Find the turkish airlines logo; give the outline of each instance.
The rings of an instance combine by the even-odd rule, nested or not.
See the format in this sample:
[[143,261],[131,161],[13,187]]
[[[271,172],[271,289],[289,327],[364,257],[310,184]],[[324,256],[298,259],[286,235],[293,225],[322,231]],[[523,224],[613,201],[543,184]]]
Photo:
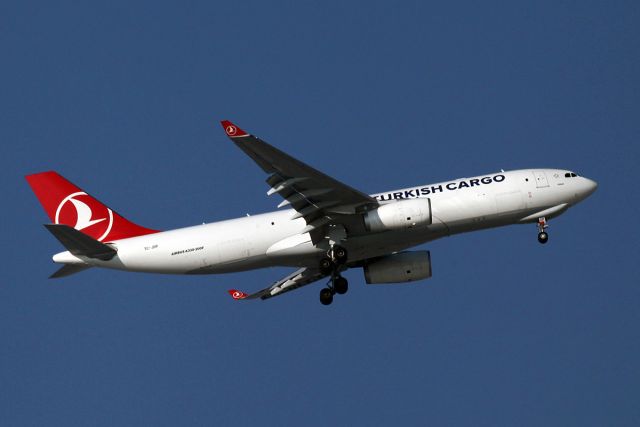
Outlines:
[[[93,212],[91,207],[86,202],[90,202],[89,196],[84,192],[77,192],[69,195],[63,199],[56,210],[55,219],[55,224],[64,224],[69,225],[76,224],[72,227],[79,231],[92,227],[96,227],[95,231],[88,233],[94,236],[100,236],[97,240],[100,241],[107,237],[113,225],[113,212],[108,208],[102,205],[98,205],[97,209],[102,210],[97,215]],[[101,230],[104,230],[102,235],[100,235]],[[86,201],[82,201],[83,197]]]
[[233,290],[229,290],[228,292],[232,297],[235,300],[240,300],[245,298],[249,295],[241,291],[235,290],[231,289]]
[[231,125],[230,125],[226,127],[225,130],[227,134],[227,135],[232,136],[236,135],[237,131],[237,129],[235,126]]

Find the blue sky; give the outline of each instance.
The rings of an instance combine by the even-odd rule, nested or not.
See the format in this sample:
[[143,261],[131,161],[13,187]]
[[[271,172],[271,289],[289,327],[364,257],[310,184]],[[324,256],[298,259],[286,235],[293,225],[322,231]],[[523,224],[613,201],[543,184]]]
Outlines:
[[[637,165],[640,158],[640,8],[637,2],[385,2],[59,2],[9,2],[0,7],[0,87],[1,183],[5,201],[1,224],[5,244],[0,249],[4,265],[0,287],[0,423],[4,425],[307,425],[634,426],[640,423],[639,247]],[[41,225],[48,220],[22,176],[53,168],[134,221],[153,228],[167,229],[272,210],[280,200],[267,197],[264,173],[225,137],[217,121],[228,118],[296,157],[357,188],[370,193],[507,169],[557,167],[572,169],[599,182],[598,192],[551,224],[549,244],[537,244],[535,225],[515,226],[447,238],[424,246],[432,252],[434,278],[411,285],[365,286],[361,271],[348,271],[352,289],[328,308],[318,304],[319,283],[267,302],[234,303],[225,292],[230,288],[258,290],[290,271],[281,268],[218,276],[190,277],[132,274],[94,269],[56,282],[46,279],[55,269],[49,257],[62,248]]]

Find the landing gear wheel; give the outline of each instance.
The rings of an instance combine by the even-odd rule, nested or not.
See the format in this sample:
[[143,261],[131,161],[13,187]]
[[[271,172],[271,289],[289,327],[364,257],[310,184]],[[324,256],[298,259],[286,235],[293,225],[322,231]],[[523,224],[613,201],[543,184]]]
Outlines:
[[320,292],[320,300],[321,304],[326,305],[330,305],[333,301],[333,293],[331,289],[327,288],[323,288]]
[[320,261],[319,266],[320,272],[325,275],[330,274],[331,274],[334,268],[334,265],[332,260],[328,258],[322,258]]
[[336,245],[331,249],[332,254],[332,258],[333,258],[336,264],[341,265],[347,262],[347,251],[344,247]]
[[541,244],[545,244],[548,240],[548,235],[545,231],[546,228],[548,228],[548,225],[545,217],[542,217],[538,218],[538,240]]
[[341,295],[346,293],[348,290],[348,280],[340,276],[339,276],[334,279],[333,283],[333,287],[336,293]]

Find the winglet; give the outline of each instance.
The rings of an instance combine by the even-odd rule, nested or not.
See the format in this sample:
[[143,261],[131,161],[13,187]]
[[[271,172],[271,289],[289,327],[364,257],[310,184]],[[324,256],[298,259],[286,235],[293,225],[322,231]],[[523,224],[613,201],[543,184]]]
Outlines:
[[244,299],[249,295],[241,291],[233,289],[230,290],[228,290],[228,292],[234,300],[240,300]]
[[234,124],[230,121],[226,120],[222,120],[221,123],[227,135],[232,138],[237,137],[241,137],[248,136],[249,134]]

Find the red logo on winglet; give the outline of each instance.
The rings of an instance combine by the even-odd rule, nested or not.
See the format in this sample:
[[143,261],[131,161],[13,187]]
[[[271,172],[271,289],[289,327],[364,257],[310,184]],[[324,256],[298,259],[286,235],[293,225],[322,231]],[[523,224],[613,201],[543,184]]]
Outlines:
[[226,134],[230,137],[237,137],[249,135],[246,132],[231,122],[227,120],[225,120],[221,122]]
[[249,295],[239,290],[231,289],[233,290],[229,290],[228,292],[234,300],[240,300],[245,298]]

